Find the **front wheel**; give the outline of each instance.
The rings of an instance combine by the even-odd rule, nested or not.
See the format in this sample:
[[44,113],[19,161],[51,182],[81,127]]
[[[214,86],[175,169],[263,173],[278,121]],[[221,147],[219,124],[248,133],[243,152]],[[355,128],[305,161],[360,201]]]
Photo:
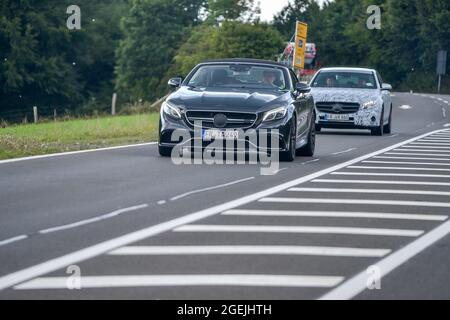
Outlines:
[[280,160],[284,162],[293,162],[295,159],[296,155],[296,151],[297,131],[296,122],[295,117],[292,122],[290,135],[289,140],[289,146],[288,151],[282,152],[280,154]]
[[371,134],[374,136],[383,136],[384,126],[384,107],[381,114],[380,123],[380,125],[378,127],[371,129]]
[[388,124],[384,126],[384,133],[389,134],[391,134],[392,130],[392,111],[393,109],[391,105],[390,117],[389,115],[389,117]]
[[321,132],[322,128],[321,126],[316,124],[315,126],[315,130],[317,134],[318,133]]
[[315,151],[316,139],[316,132],[315,117],[313,116],[312,122],[310,126],[310,130],[308,136],[308,143],[303,147],[297,150],[296,153],[297,156],[303,156],[310,157],[314,156]]
[[159,146],[158,150],[161,157],[171,157],[173,148],[171,147],[167,147]]

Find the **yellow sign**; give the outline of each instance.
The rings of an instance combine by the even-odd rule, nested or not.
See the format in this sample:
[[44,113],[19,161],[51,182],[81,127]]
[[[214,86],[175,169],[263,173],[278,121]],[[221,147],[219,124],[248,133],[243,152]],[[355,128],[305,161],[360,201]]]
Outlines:
[[301,22],[297,22],[296,31],[295,49],[294,52],[294,67],[298,68],[303,69],[305,65],[305,55],[307,39],[308,25],[305,23]]

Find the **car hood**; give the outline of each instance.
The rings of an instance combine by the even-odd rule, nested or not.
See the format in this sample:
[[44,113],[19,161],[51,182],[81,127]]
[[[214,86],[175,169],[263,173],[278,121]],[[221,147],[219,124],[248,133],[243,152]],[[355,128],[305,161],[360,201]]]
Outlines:
[[168,97],[168,101],[190,110],[226,111],[233,112],[259,112],[269,110],[275,106],[286,105],[289,101],[289,92],[271,90],[231,88],[222,88],[202,90],[187,87],[183,87]]
[[353,89],[331,88],[312,88],[311,92],[314,98],[315,102],[349,102],[363,104],[369,101],[377,101],[380,97],[378,89]]

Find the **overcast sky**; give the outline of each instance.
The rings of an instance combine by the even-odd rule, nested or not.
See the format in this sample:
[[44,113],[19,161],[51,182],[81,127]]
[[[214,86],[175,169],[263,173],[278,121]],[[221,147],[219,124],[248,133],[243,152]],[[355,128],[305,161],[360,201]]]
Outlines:
[[[289,0],[260,0],[261,4],[261,19],[264,21],[270,21],[272,20],[274,15],[282,10],[289,2]],[[320,3],[324,2],[324,0],[319,0],[319,4]]]

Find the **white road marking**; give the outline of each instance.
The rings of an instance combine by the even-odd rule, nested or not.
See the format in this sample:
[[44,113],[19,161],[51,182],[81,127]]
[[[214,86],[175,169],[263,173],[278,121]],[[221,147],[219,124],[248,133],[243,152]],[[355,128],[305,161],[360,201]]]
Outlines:
[[[326,288],[330,287],[334,287],[343,281],[344,277],[326,276],[299,276],[277,275],[212,275],[164,275],[148,276],[144,275],[124,276],[85,276],[81,277],[81,285],[82,289],[103,288],[162,287],[185,287],[208,286],[257,287],[322,287]],[[17,286],[14,288],[17,290],[34,290],[57,289],[67,289],[67,277],[54,277],[52,278],[39,278]]]
[[436,182],[414,181],[403,181],[381,180],[349,180],[321,179],[317,179],[312,181],[314,183],[327,183],[350,184],[373,184],[384,185],[382,184],[391,185],[414,185],[435,186],[450,186],[450,183],[440,182]]
[[423,139],[417,140],[417,142],[449,142],[450,140],[450,138],[431,137],[427,138],[425,138]]
[[375,212],[347,212],[325,211],[295,211],[273,210],[241,210],[238,209],[234,210],[230,210],[221,214],[225,216],[246,216],[259,217],[257,216],[266,217],[318,217],[341,218],[351,218],[374,219],[404,220],[431,221],[443,221],[447,220],[448,216],[442,215],[414,214],[381,213]]
[[450,134],[436,134],[435,135],[431,135],[427,138],[435,139],[433,138],[450,138]]
[[443,117],[446,118],[446,110],[443,106],[442,109]]
[[438,130],[433,132],[424,134],[371,153],[300,178],[285,183],[254,194],[203,210],[175,219],[115,238],[74,252],[0,277],[0,290],[10,287],[23,282],[80,262],[93,258],[122,246],[128,245],[162,233],[183,225],[195,222],[220,213],[224,211],[248,204],[261,198],[269,196],[306,182],[313,180],[356,163],[385,153],[414,141],[427,137],[436,132],[441,132]]
[[420,147],[414,147],[414,149],[407,149],[412,147],[408,147],[404,146],[406,147],[401,147],[405,149],[397,149],[394,151],[403,152],[425,152],[423,153],[430,152],[441,153],[445,154],[446,153],[450,153],[450,150],[435,150],[431,148],[424,149],[420,149]]
[[249,181],[255,179],[255,177],[250,177],[248,178],[242,179],[224,184],[206,188],[201,189],[188,192],[178,196],[171,198],[170,201],[176,201],[189,196],[200,193],[215,190],[220,188],[224,188],[241,183]]
[[426,137],[415,141],[422,141],[435,140],[439,140],[439,141],[441,140],[446,141],[450,140],[450,137],[444,137],[428,136],[430,137]]
[[0,161],[0,164],[14,163],[17,162],[33,160],[50,158],[66,156],[83,154],[96,152],[107,151],[117,150],[130,148],[148,146],[157,144],[157,142],[149,142],[151,143],[136,144],[128,145],[113,147],[94,149],[77,151],[60,153],[27,157],[13,159],[3,160]]
[[402,148],[420,149],[450,149],[450,148],[447,143],[447,147],[445,144],[441,146],[437,145],[437,146],[426,144],[421,144],[417,145],[411,145],[405,146]]
[[413,190],[405,190],[383,189],[353,189],[331,188],[292,188],[287,191],[292,192],[320,193],[344,193],[367,194],[393,194],[416,195],[422,195],[443,196],[450,196],[450,192],[433,191]]
[[412,107],[408,105],[401,105],[403,106],[399,106],[398,108],[404,110],[408,110],[412,109]]
[[357,150],[357,148],[351,148],[349,149],[344,151],[333,153],[331,154],[334,155],[338,155],[348,153],[352,151]]
[[384,229],[374,228],[358,228],[336,227],[325,227],[303,226],[268,226],[236,225],[187,225],[174,229],[174,232],[217,233],[282,233],[305,234],[334,234],[357,235],[385,236],[404,237],[417,237],[423,234],[425,232],[421,230]]
[[450,202],[442,202],[408,201],[381,200],[352,199],[341,199],[307,198],[264,198],[258,201],[264,203],[296,203],[323,204],[335,204],[368,205],[375,205],[398,206],[406,206],[427,207],[431,207],[450,208]]
[[0,242],[0,247],[3,246],[17,242],[23,240],[27,239],[29,237],[26,235],[21,235],[19,236],[18,236],[1,241]]
[[313,160],[312,160],[302,163],[304,165],[314,163],[320,161],[320,159],[315,159]]
[[392,251],[388,249],[371,249],[355,248],[333,247],[290,246],[160,246],[156,247],[150,246],[134,246],[130,247],[124,247],[116,250],[109,253],[109,255],[124,256],[136,255],[140,256],[145,255],[295,255],[318,256],[353,257],[383,257]]
[[356,172],[334,172],[330,174],[332,175],[336,175],[353,176],[372,176],[393,177],[412,177],[433,178],[450,178],[450,175],[438,175],[418,174],[407,174],[387,173],[366,173],[360,172],[362,173]]
[[[445,127],[450,127],[450,123],[448,123],[443,126]],[[449,105],[450,103],[450,102],[448,103]]]
[[348,169],[355,169],[374,170],[391,170],[410,171],[437,171],[450,172],[450,169],[434,168],[427,168],[415,167],[417,168],[411,167],[384,167],[364,166],[349,166]]
[[442,142],[436,143],[438,142],[422,142],[420,141],[416,143],[411,143],[410,146],[450,146],[450,141],[446,143]]
[[39,231],[40,234],[47,234],[70,229],[98,222],[103,220],[110,219],[116,217],[125,213],[136,211],[147,208],[149,204],[143,204],[141,205],[135,206],[118,210],[101,216],[89,219],[84,220],[69,224],[51,228]]
[[156,203],[159,205],[164,205],[168,202],[165,200],[161,200]]
[[436,161],[446,161],[446,162],[450,161],[450,159],[448,158],[430,158],[412,157],[406,157],[408,156],[401,157],[383,156],[379,156],[375,157],[372,158],[376,159],[388,159],[407,160],[417,160]]
[[[417,156],[423,156],[440,157],[444,157],[448,155],[444,154],[439,154],[425,153],[427,152],[421,153],[414,153],[396,152],[387,152],[386,155],[407,155],[412,156],[410,155]],[[450,160],[450,156],[449,154],[449,158]],[[432,160],[434,159],[430,159],[428,160]]]
[[440,163],[420,162],[416,162],[398,161],[364,161],[361,163],[374,164],[389,164],[408,165],[420,165],[439,166],[450,166],[450,163]]
[[[447,222],[428,233],[382,260],[376,263],[377,266],[381,272],[381,278],[386,277],[391,272],[403,264],[435,243],[447,236],[450,232],[450,221]],[[348,300],[353,298],[362,292],[367,289],[367,279],[368,275],[366,271],[363,271],[330,292],[324,295],[320,300]]]

